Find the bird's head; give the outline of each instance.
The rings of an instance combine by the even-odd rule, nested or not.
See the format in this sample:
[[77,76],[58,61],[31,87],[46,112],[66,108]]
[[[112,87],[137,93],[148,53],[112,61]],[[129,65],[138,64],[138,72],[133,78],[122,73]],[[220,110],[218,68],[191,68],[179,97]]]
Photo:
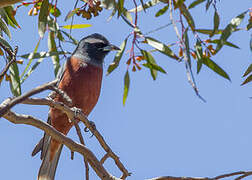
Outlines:
[[109,43],[109,41],[103,36],[97,33],[90,35],[81,39],[72,55],[79,58],[84,61],[91,64],[99,66],[102,66],[104,58],[110,51],[115,50],[120,50],[119,48]]

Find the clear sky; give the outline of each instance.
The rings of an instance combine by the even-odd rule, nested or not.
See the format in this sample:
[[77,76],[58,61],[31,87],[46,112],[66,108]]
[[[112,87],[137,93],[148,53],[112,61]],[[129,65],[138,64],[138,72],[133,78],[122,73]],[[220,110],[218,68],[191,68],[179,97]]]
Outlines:
[[[148,70],[142,70],[138,72],[130,72],[131,81],[129,94],[125,108],[122,104],[123,81],[128,55],[124,55],[120,66],[109,76],[104,76],[101,94],[99,101],[89,118],[96,123],[97,128],[103,135],[106,141],[120,158],[129,171],[133,173],[129,180],[138,180],[167,175],[176,176],[212,177],[220,174],[243,170],[251,170],[252,134],[251,108],[252,100],[251,84],[241,87],[242,80],[241,76],[251,62],[251,54],[249,47],[250,33],[246,31],[241,31],[236,33],[229,39],[241,48],[241,50],[227,47],[213,59],[231,76],[232,83],[214,73],[204,66],[199,75],[195,75],[198,87],[202,96],[206,99],[206,103],[202,102],[195,94],[186,79],[184,63],[178,63],[164,55],[154,54],[155,59],[167,71],[167,75],[159,74],[157,80],[153,81]],[[44,133],[40,130],[26,125],[14,125],[1,117],[0,126],[0,140],[1,144],[0,159],[1,179],[23,179],[28,180],[36,178],[41,161],[38,156],[32,158],[30,154],[34,146]],[[99,17],[89,21],[79,18],[75,18],[75,23],[91,23],[92,27],[79,30],[73,30],[73,35],[78,39],[95,32],[101,33],[114,44],[119,46],[131,30],[125,23],[114,18],[110,21],[106,20],[110,12],[103,11]],[[27,17],[28,8],[20,8],[16,17],[21,27],[21,31],[12,29],[13,40],[10,40],[11,45],[19,45],[19,56],[32,51],[39,38],[37,31],[37,17]],[[74,160],[70,160],[70,151],[64,147],[55,178],[59,180],[84,179],[84,168],[82,157],[76,154]],[[251,7],[251,0],[235,1],[222,1],[217,5],[221,18],[221,28],[225,27],[232,18]],[[54,79],[53,68],[50,58],[44,60],[37,71],[32,74],[23,85],[23,92]],[[170,22],[167,13],[160,18],[152,18],[162,5],[158,6],[146,14],[140,12],[139,25],[143,32],[147,32]],[[203,5],[202,5],[192,11],[198,29],[205,26],[212,28],[213,10],[206,13]],[[48,107],[18,105],[13,110],[20,113],[32,115],[46,122]],[[169,27],[149,35],[166,43],[177,41],[172,28]],[[101,159],[104,152],[99,146],[95,138],[89,138],[91,133],[86,133],[85,138],[87,146]],[[122,174],[114,164],[112,160],[107,160],[105,166],[109,172],[118,177]],[[10,96],[8,86],[4,81],[0,88],[1,95],[0,102]],[[59,5],[65,9],[64,16],[73,6],[73,1],[58,1]],[[113,59],[115,53],[111,52],[106,58],[104,68],[106,69]],[[47,38],[42,41],[39,51],[47,51]],[[71,52],[75,49],[73,45],[64,45],[65,49]],[[70,21],[64,22],[63,17],[58,21],[60,25],[70,24]],[[99,179],[92,170],[90,176],[92,180]],[[78,140],[74,130],[68,135]],[[44,97],[50,92],[45,92],[35,97]],[[0,67],[3,67],[4,62],[1,58]],[[19,68],[23,70],[27,62]],[[192,67],[195,73],[195,62]],[[130,2],[127,7],[133,7]],[[247,18],[242,25],[246,25]]]

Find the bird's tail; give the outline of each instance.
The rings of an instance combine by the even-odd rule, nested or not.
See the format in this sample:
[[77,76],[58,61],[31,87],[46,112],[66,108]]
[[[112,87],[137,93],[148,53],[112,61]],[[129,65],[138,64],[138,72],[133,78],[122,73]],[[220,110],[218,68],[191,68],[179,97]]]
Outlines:
[[47,147],[45,153],[43,158],[42,156],[42,163],[40,167],[37,180],[54,180],[56,170],[58,163],[58,162],[62,149],[63,146],[62,143],[53,155],[52,157],[50,149],[51,143],[51,138],[48,138],[47,142],[44,142],[44,145]]

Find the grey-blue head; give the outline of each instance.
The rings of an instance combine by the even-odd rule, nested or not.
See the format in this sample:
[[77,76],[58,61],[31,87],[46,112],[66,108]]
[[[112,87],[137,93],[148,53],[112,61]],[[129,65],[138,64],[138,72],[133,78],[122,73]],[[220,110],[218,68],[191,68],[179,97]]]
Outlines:
[[98,66],[102,66],[104,58],[110,51],[115,50],[120,50],[119,48],[109,43],[109,42],[105,37],[100,34],[96,33],[93,34],[88,36],[80,40],[75,50],[72,55],[79,58],[84,61],[91,64]]

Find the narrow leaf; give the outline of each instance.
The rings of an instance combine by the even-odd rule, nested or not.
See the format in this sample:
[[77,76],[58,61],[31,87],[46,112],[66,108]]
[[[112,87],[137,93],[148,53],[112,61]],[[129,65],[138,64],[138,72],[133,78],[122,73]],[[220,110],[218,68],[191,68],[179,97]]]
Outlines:
[[219,66],[213,61],[209,58],[202,58],[202,61],[204,65],[205,65],[218,74],[223,77],[229,80],[230,80],[230,78],[226,72]]
[[10,38],[11,38],[11,34],[9,30],[9,29],[2,19],[0,17],[0,28],[3,32],[4,31],[5,34]]
[[162,15],[168,10],[169,6],[170,5],[167,5],[165,6],[161,9],[155,14],[155,17],[158,17]]
[[231,21],[226,27],[223,31],[221,35],[219,43],[218,43],[216,48],[216,52],[220,50],[223,46],[224,44],[230,36],[232,33],[233,32],[236,30],[237,26],[239,26],[243,19],[244,19],[245,15],[248,12],[246,11],[242,13],[236,17],[231,20]]
[[250,23],[246,26],[246,30],[250,30],[252,27],[252,22],[248,22]]
[[68,13],[64,20],[65,21],[67,21],[69,19],[78,12],[80,8],[77,8],[69,12]]
[[6,6],[8,7],[4,7],[4,9],[6,16],[6,22],[7,24],[12,26],[14,28],[18,27],[19,29],[20,27],[15,18],[13,13],[14,11],[13,7],[11,6]]
[[145,39],[149,45],[150,45],[156,49],[160,52],[174,59],[179,61],[179,59],[173,52],[169,47],[155,39],[151,37],[146,37]]
[[126,100],[128,96],[129,89],[130,85],[130,79],[128,70],[127,70],[124,77],[124,87],[123,100],[123,104],[125,107]]
[[49,0],[43,0],[41,6],[39,16],[38,27],[38,31],[41,38],[43,37],[46,30],[47,21],[47,17],[49,13]]
[[156,80],[157,75],[157,71],[153,66],[153,65],[157,65],[155,60],[152,55],[148,52],[144,50],[141,50],[141,53],[147,61],[147,63],[142,65],[150,69],[151,77],[152,75],[153,80]]
[[41,39],[39,39],[39,40],[33,52],[33,53],[30,54],[28,58],[29,60],[28,64],[27,65],[22,73],[20,77],[21,78],[24,76],[31,64],[32,63],[34,54],[37,53],[37,52],[40,42]]
[[10,87],[13,95],[16,96],[22,95],[21,94],[21,86],[20,82],[19,71],[18,67],[16,63],[14,63],[10,66],[9,70],[11,79],[10,83]]
[[119,64],[123,54],[124,53],[128,38],[127,38],[121,43],[120,48],[119,52],[118,50],[113,61],[109,66],[107,70],[106,76],[107,75],[108,75],[114,70],[118,67]]
[[199,73],[201,69],[202,65],[203,61],[202,63],[203,54],[201,42],[197,39],[195,46],[195,49],[197,61],[197,73]]
[[77,45],[78,44],[78,40],[77,40],[68,33],[62,30],[59,31],[61,32],[65,35],[71,40],[73,44]]
[[247,84],[248,83],[252,81],[252,74],[248,77],[247,78],[241,85]]
[[209,36],[211,37],[215,34],[216,30],[217,32],[219,27],[220,21],[219,15],[217,11],[215,11],[214,16],[214,28],[212,34]]
[[191,61],[190,52],[190,48],[188,35],[187,31],[188,33],[188,29],[187,27],[183,35],[183,39],[185,43],[186,56],[187,56],[188,63],[191,69]]
[[206,12],[208,10],[213,0],[207,0],[206,7]]
[[137,12],[139,12],[145,9],[145,10],[149,8],[158,4],[159,2],[160,4],[160,0],[151,0],[147,2],[146,3],[137,7],[137,8],[138,9],[134,8],[130,10],[127,10],[131,13],[135,13],[137,9]]
[[[211,35],[213,32],[213,30],[209,29],[195,29],[194,31],[204,34]],[[213,33],[216,34],[220,34],[225,30],[219,30],[221,29],[217,30],[216,32]],[[237,31],[241,30],[243,29],[236,28],[234,31],[234,32]]]
[[68,29],[76,29],[87,28],[93,26],[90,24],[75,24],[73,25],[68,25],[62,26],[63,28]]
[[[224,41],[224,45],[232,47],[238,49],[239,49],[241,48],[236,45],[230,42],[226,41],[225,43]],[[218,44],[220,40],[218,39],[214,39],[216,40],[212,40],[209,42],[216,44]]]
[[[57,52],[57,49],[55,40],[55,36],[54,32],[50,31],[49,33],[48,40],[48,46],[49,52]],[[55,55],[51,57],[52,59],[53,64],[54,68],[54,72],[55,76],[55,78],[60,67],[59,58],[59,56],[57,55]]]
[[179,6],[180,11],[183,15],[187,21],[188,24],[191,28],[193,32],[195,28],[195,24],[192,16],[188,10],[188,9],[185,4],[181,4],[183,5]]
[[201,3],[205,1],[206,0],[196,0],[190,4],[188,8],[189,9],[193,8]]
[[252,64],[250,64],[250,65],[245,72],[243,76],[244,77],[248,75],[248,74],[252,72]]
[[119,18],[122,13],[124,9],[124,0],[118,0],[118,9],[117,7],[118,12],[118,16]]
[[40,58],[28,71],[21,81],[21,84],[26,80],[37,67],[44,59],[45,58]]
[[70,52],[64,51],[53,52],[49,52],[41,51],[43,52],[35,53],[30,53],[22,55],[20,57],[28,59],[29,58],[32,56],[34,60],[35,59],[44,58],[53,56],[58,55],[71,54]]

